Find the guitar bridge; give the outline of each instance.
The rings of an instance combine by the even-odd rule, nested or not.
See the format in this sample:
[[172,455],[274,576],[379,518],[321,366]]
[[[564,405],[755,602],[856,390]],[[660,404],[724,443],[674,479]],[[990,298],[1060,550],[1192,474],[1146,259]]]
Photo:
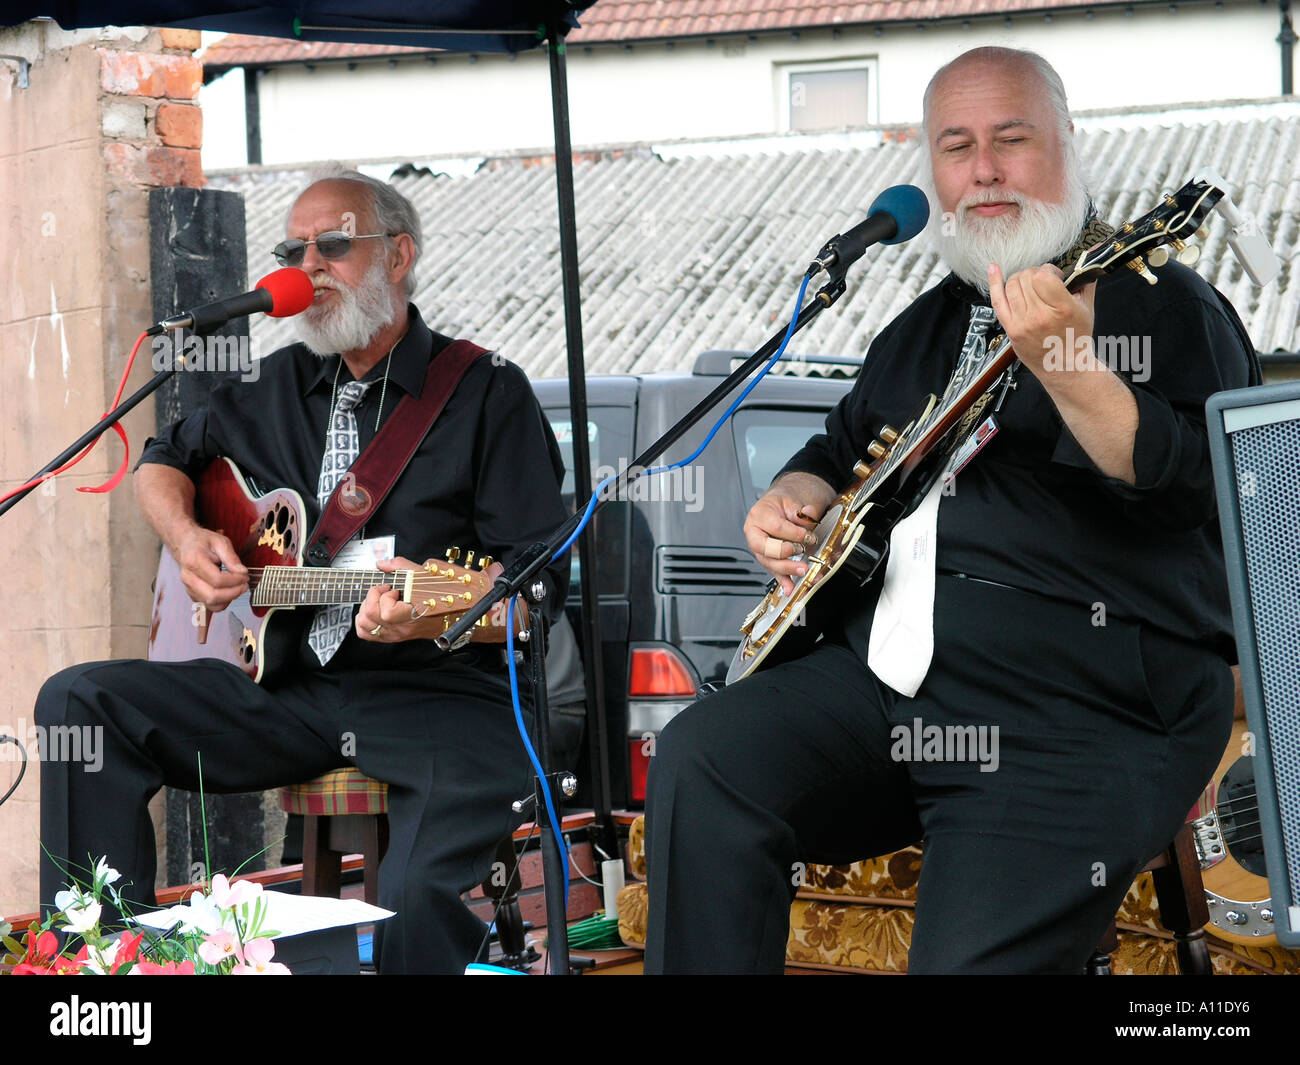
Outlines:
[[1191,822],[1194,842],[1201,871],[1207,870],[1225,860],[1227,853],[1217,815],[1214,811]]

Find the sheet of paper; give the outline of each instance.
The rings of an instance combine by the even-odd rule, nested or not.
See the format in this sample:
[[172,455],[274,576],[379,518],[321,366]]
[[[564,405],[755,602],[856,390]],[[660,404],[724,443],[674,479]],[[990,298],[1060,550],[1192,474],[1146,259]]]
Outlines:
[[[263,927],[276,930],[278,938],[334,927],[373,923],[394,916],[394,912],[367,904],[361,900],[292,895],[275,891],[265,891],[262,896],[268,907]],[[164,932],[183,920],[201,929],[215,917],[210,907],[193,905],[187,902],[170,908],[137,915],[135,922]],[[214,922],[207,931],[218,927]]]

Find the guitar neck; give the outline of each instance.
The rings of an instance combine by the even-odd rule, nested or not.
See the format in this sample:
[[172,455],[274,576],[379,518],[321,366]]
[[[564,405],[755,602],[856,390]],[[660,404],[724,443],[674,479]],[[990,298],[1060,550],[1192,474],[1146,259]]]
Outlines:
[[[943,437],[1016,360],[1016,354],[1008,337],[999,333],[978,362],[962,371],[949,382],[942,397],[919,423],[911,429],[907,436],[872,473],[857,493],[858,499],[863,499],[900,468],[911,469],[928,454]],[[1085,271],[1075,268],[1064,282],[1071,291],[1077,290],[1088,279]]]
[[387,585],[397,588],[403,601],[410,601],[415,572],[409,570],[385,571],[362,569],[342,569],[292,566],[267,566],[251,577],[253,606],[260,607],[354,604],[362,602],[372,588]]

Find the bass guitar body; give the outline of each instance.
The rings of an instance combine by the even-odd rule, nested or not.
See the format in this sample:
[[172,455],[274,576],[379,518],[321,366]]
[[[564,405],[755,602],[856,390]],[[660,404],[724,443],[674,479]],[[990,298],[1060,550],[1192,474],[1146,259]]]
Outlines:
[[1273,945],[1277,942],[1262,841],[1251,739],[1245,720],[1237,720],[1226,751],[1191,820],[1210,916],[1205,932],[1227,942],[1248,945]]

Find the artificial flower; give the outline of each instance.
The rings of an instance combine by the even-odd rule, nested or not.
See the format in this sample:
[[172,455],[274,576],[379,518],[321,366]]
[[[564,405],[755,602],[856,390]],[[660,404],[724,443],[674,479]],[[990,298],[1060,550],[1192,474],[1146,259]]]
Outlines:
[[286,965],[270,961],[274,953],[274,944],[270,939],[257,938],[244,945],[244,963],[235,965],[231,971],[231,975],[291,975],[290,971]]
[[252,901],[263,892],[262,885],[246,880],[230,882],[224,874],[218,874],[212,878],[210,896],[217,907],[224,910],[233,908]]
[[102,909],[101,905],[95,898],[86,896],[78,889],[59,891],[55,897],[55,906],[63,914],[68,928],[79,934],[85,934],[97,926]]
[[212,966],[217,966],[232,957],[242,963],[244,959],[239,942],[231,932],[226,930],[220,930],[205,937],[204,941],[198,948],[198,952],[203,961]]

